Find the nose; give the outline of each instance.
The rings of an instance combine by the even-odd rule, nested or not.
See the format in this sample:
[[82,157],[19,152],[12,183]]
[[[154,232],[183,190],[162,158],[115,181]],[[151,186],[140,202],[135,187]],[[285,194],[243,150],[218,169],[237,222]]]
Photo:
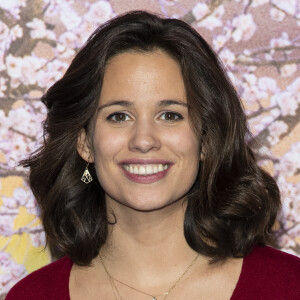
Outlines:
[[132,129],[132,134],[128,145],[130,150],[139,152],[146,153],[152,150],[156,150],[160,149],[161,145],[161,144],[158,131],[154,124],[150,121],[141,120],[137,121],[136,121],[135,127],[134,125]]

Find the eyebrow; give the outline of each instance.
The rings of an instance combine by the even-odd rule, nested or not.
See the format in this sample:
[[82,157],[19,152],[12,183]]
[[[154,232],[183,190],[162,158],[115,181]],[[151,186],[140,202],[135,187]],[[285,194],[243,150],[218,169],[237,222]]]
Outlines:
[[[104,108],[112,106],[118,106],[129,107],[133,106],[133,102],[125,100],[115,100],[111,101],[98,107],[98,111],[102,110]],[[178,100],[160,100],[158,106],[161,107],[162,107],[174,105],[180,105],[186,107],[188,107],[188,104],[182,101]]]
[[112,106],[119,106],[128,107],[133,106],[133,103],[129,101],[123,100],[113,100],[115,101],[111,101],[98,107],[98,111],[102,110],[104,108]]
[[188,107],[188,104],[182,101],[178,100],[162,100],[159,102],[159,106],[163,106],[178,105],[185,106],[183,107]]

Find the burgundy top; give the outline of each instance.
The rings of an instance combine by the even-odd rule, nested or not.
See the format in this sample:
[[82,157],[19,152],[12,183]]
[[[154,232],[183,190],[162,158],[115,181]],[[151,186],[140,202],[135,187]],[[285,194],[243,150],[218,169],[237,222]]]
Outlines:
[[[270,299],[275,300],[300,300],[300,258],[294,256],[269,247],[255,247],[250,255],[245,257],[239,279],[232,296],[230,300],[266,300]],[[68,257],[64,257],[30,274],[14,286],[6,297],[6,300],[70,300],[69,291],[69,277],[73,262]]]

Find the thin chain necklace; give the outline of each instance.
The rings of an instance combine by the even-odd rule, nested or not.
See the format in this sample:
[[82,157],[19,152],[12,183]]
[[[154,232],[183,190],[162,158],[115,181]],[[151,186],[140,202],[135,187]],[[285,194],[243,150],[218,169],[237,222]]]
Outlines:
[[148,296],[153,298],[151,299],[153,300],[157,300],[157,297],[165,295],[164,296],[163,300],[167,299],[167,297],[170,293],[184,276],[188,271],[194,264],[200,255],[198,253],[196,256],[181,275],[169,289],[168,291],[159,295],[152,295],[148,293],[144,292],[125,283],[113,277],[108,270],[100,254],[99,253],[99,257],[102,265],[106,273],[110,280],[114,294],[116,300],[118,300],[118,296],[120,300],[122,300],[122,298],[116,286],[115,281],[131,289]]

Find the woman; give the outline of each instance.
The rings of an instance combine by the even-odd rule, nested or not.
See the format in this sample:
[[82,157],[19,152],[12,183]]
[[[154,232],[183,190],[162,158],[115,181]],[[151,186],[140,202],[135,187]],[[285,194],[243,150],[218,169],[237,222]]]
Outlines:
[[217,57],[199,34],[183,21],[172,19],[164,19],[145,12],[131,12],[110,21],[97,29],[74,59],[63,78],[54,84],[42,98],[49,111],[45,125],[45,144],[30,158],[22,163],[30,169],[30,184],[41,208],[43,222],[49,246],[57,251],[63,258],[29,275],[15,286],[8,295],[8,299],[185,299],[300,299],[300,259],[265,246],[272,239],[272,230],[280,205],[279,192],[275,181],[256,164],[254,156],[246,142],[250,135],[241,103]]

